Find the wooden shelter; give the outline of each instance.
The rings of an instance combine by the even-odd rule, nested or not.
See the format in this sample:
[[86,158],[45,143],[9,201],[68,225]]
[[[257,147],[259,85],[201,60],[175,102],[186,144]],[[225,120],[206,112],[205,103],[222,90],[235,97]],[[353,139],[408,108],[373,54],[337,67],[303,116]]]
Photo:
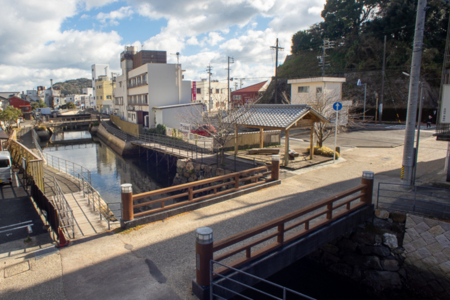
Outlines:
[[[329,123],[329,120],[307,105],[299,105],[261,104],[248,107],[242,107],[233,113],[224,120],[228,123],[233,122],[235,125],[235,154],[238,150],[237,140],[239,127],[255,128],[260,130],[260,148],[263,148],[263,134],[264,130],[281,130],[285,131],[285,167],[289,162],[289,132],[291,129],[310,128],[311,133],[310,144],[312,150],[314,146],[314,123],[321,122]],[[310,151],[310,160],[314,155],[314,151]]]

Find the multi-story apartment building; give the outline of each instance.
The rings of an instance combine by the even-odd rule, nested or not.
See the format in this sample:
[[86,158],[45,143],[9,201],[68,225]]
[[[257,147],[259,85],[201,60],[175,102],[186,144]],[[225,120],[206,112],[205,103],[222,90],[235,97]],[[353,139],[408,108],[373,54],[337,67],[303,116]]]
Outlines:
[[114,98],[113,111],[115,115],[119,116],[124,120],[142,125],[146,127],[151,127],[155,125],[155,114],[151,108],[164,105],[172,105],[191,102],[191,81],[183,81],[182,70],[180,64],[167,64],[167,56],[166,51],[151,51],[143,50],[136,53],[136,47],[131,47],[125,47],[125,51],[121,53],[120,59],[121,63],[122,74],[116,77],[114,91]]
[[94,103],[92,103],[92,106],[87,104],[85,105],[89,106],[94,107],[96,108],[97,104],[96,103],[96,96],[95,80],[96,80],[101,76],[106,76],[109,81],[110,76],[109,65],[107,64],[93,64],[91,68],[92,72],[92,84]]
[[103,75],[98,77],[95,81],[95,92],[96,110],[107,113],[110,113],[112,110],[113,102],[112,104],[113,96],[113,92],[114,82],[106,76]]
[[211,111],[226,110],[228,107],[228,86],[226,82],[222,83],[217,80],[211,80],[211,89],[209,89],[209,82],[207,79],[203,79],[199,81],[192,82],[192,101],[195,102],[204,104],[206,107],[206,111]]

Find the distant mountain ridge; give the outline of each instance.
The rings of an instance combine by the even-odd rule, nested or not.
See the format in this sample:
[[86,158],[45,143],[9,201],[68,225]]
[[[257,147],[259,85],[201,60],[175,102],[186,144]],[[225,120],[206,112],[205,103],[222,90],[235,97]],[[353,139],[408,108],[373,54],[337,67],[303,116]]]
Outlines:
[[91,88],[92,86],[92,82],[90,79],[84,78],[78,78],[80,79],[76,79],[68,80],[64,82],[59,82],[54,84],[54,87],[58,87],[61,89],[61,93],[64,95],[73,94],[81,94],[83,88]]

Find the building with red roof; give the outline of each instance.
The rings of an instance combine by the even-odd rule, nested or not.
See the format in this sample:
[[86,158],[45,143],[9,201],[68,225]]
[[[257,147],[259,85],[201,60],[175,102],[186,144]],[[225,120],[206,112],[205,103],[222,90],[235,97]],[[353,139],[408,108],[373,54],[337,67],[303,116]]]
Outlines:
[[31,118],[31,111],[32,113],[30,102],[24,100],[18,97],[14,96],[9,98],[9,104],[14,107],[20,109],[24,118],[25,119],[30,120]]
[[267,88],[268,84],[268,81],[264,81],[235,91],[231,93],[231,99],[233,108],[234,107],[238,107],[242,106],[246,104],[252,103],[258,99],[264,93]]

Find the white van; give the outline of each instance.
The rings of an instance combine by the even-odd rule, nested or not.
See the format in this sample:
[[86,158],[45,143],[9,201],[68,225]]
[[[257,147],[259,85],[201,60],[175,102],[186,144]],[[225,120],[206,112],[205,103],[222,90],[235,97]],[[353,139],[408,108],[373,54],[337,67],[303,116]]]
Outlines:
[[10,154],[8,151],[0,151],[0,183],[3,184],[3,183],[12,185],[12,172]]

